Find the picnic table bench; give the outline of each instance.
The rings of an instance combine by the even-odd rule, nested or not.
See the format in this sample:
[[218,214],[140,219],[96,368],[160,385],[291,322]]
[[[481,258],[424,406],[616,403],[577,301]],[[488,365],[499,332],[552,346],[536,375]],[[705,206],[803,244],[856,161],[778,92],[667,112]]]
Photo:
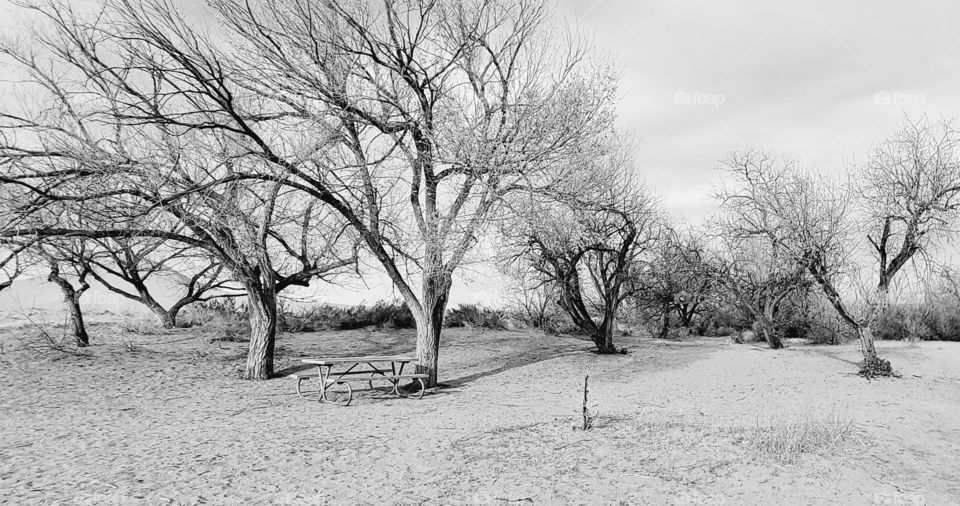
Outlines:
[[[319,393],[318,400],[345,406],[351,402],[353,390],[350,383],[354,381],[365,381],[372,390],[374,381],[386,381],[391,383],[391,392],[400,397],[412,396],[418,399],[423,396],[427,374],[403,373],[404,366],[408,363],[416,361],[416,357],[411,355],[372,355],[366,356],[323,358],[303,358],[300,362],[316,366],[316,371],[305,371],[292,375],[297,381],[297,395],[303,399],[302,382],[314,378],[319,378]],[[409,379],[420,388],[413,392],[402,392],[400,381]],[[334,371],[335,367],[341,370]]]

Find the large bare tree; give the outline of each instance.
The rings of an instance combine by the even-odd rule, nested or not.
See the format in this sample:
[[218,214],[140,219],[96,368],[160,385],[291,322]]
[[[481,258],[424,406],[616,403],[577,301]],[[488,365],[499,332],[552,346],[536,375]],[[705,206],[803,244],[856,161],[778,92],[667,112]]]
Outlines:
[[594,174],[600,177],[581,180],[592,189],[572,199],[549,200],[549,194],[533,198],[518,237],[522,245],[518,258],[529,262],[542,281],[556,287],[559,294],[559,305],[577,326],[592,339],[599,353],[614,353],[618,351],[613,341],[617,315],[622,302],[642,287],[632,282],[640,265],[639,258],[651,248],[658,228],[659,214],[652,197],[633,179],[631,159],[615,152],[581,168],[588,176]]
[[591,66],[581,45],[551,35],[547,11],[543,1],[407,1],[368,3],[285,0],[278,2],[214,3],[246,44],[235,53],[241,68],[256,69],[241,85],[251,93],[276,100],[276,110],[298,118],[322,118],[337,131],[342,144],[341,158],[325,173],[307,177],[296,167],[306,191],[338,210],[352,223],[411,309],[417,323],[418,372],[430,374],[428,384],[435,385],[441,328],[453,275],[510,193],[555,187],[570,177],[560,159],[593,147],[592,137],[610,128],[615,80],[606,69]]
[[[271,376],[277,323],[277,292],[340,272],[356,262],[355,248],[343,219],[301,192],[287,187],[265,159],[249,155],[229,129],[204,129],[202,124],[208,112],[187,107],[199,125],[177,120],[165,121],[160,113],[148,120],[138,110],[158,111],[165,106],[193,104],[191,92],[177,89],[177,73],[158,78],[165,60],[145,49],[138,53],[123,30],[111,21],[84,22],[66,4],[50,3],[42,11],[52,23],[53,34],[38,38],[39,46],[25,48],[7,44],[2,49],[24,74],[19,91],[35,93],[44,107],[21,111],[11,110],[1,112],[0,183],[7,198],[3,207],[3,235],[10,238],[43,237],[81,237],[93,240],[150,238],[205,251],[224,266],[244,289],[249,304],[252,333],[244,377],[260,379]],[[82,221],[63,222],[63,212],[83,217]],[[46,60],[35,54],[39,47],[47,47]]]

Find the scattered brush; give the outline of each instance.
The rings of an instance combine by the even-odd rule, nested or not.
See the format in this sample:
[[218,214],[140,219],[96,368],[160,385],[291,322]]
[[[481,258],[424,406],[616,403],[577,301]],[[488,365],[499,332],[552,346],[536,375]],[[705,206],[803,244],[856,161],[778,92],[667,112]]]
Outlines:
[[130,338],[129,338],[127,334],[121,334],[121,338],[124,349],[128,352],[133,352],[137,351],[137,346],[135,342]]
[[160,333],[157,327],[157,325],[135,319],[135,318],[125,315],[124,321],[118,325],[126,333],[144,335],[154,335]]
[[192,304],[186,307],[178,326],[189,327],[200,327],[206,330],[212,330],[215,334],[214,341],[240,341],[247,340],[250,333],[249,315],[247,306],[237,306],[231,299],[213,299],[213,300]]
[[237,306],[232,299],[214,299],[208,301],[193,303],[184,308],[180,324],[184,326],[215,326],[223,324],[232,324],[248,321],[248,314],[246,306]]
[[649,433],[660,433],[668,429],[681,426],[681,423],[676,416],[669,416],[663,413],[664,406],[656,404],[646,403],[641,409],[636,419],[638,427],[642,432]]
[[54,336],[42,325],[34,321],[21,307],[21,314],[38,333],[37,335],[38,339],[33,339],[26,343],[24,347],[42,355],[52,351],[72,355],[86,355],[86,353],[80,350],[76,345],[73,336],[69,336],[65,329],[59,338]]
[[552,335],[556,336],[565,335],[585,335],[582,329],[573,323],[567,315],[563,314],[548,318],[543,324],[542,329],[547,335]]
[[324,304],[303,309],[297,313],[285,312],[281,314],[281,329],[287,332],[310,332],[324,330],[352,330],[370,327],[385,328],[415,328],[415,321],[411,312],[403,301],[379,301],[371,306],[362,305],[347,307]]
[[856,426],[846,412],[835,410],[824,417],[814,417],[810,415],[799,415],[789,418],[781,416],[762,421],[758,418],[756,425],[750,432],[750,445],[762,454],[783,462],[793,462],[803,454],[826,454],[835,450],[844,442],[854,437],[856,433]]
[[379,328],[415,328],[415,322],[412,313],[404,302],[400,301],[391,302],[379,301],[369,308],[362,305],[353,308],[343,320],[338,323],[338,330],[351,330],[373,326]]
[[448,310],[444,319],[444,324],[449,327],[464,327],[473,328],[496,329],[502,330],[507,327],[506,317],[503,311],[485,307],[480,305],[472,304],[461,304],[456,308]]

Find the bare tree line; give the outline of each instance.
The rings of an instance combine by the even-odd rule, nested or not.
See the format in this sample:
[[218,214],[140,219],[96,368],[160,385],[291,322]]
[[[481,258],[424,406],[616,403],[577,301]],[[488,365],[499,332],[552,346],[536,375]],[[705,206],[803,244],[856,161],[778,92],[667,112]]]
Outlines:
[[[511,260],[520,264],[603,353],[615,353],[614,334],[622,306],[661,312],[663,336],[674,313],[686,327],[700,314],[727,300],[755,320],[771,348],[783,346],[773,321],[784,301],[816,285],[861,340],[866,370],[881,374],[891,367],[876,355],[871,328],[887,308],[890,283],[904,267],[951,231],[959,178],[952,125],[910,121],[857,169],[857,185],[839,185],[808,174],[797,163],[754,150],[739,151],[723,161],[727,185],[718,192],[721,214],[715,229],[701,237],[669,226],[652,194],[637,180],[631,145],[616,130],[616,69],[591,57],[586,45],[554,25],[541,1],[421,1],[373,3],[294,0],[208,3],[219,35],[211,36],[165,0],[105,0],[99,13],[77,13],[68,1],[23,3],[46,24],[28,43],[5,42],[0,51],[21,73],[16,90],[37,98],[37,105],[0,110],[0,235],[8,252],[0,261],[7,287],[30,255],[41,255],[71,308],[78,343],[87,344],[78,302],[90,278],[150,308],[164,326],[174,326],[181,307],[216,296],[246,297],[252,333],[243,377],[262,380],[271,376],[278,321],[278,295],[291,287],[336,281],[371,263],[388,276],[416,320],[418,369],[435,387],[442,326],[454,276],[484,237],[497,236],[507,242]],[[869,302],[861,312],[846,296],[854,248],[865,239],[875,254],[878,279]],[[167,270],[187,273],[186,294],[166,308],[151,294],[146,280]],[[69,268],[78,285],[60,275]]]
[[[564,52],[546,44],[547,12],[539,2],[446,4],[429,2],[375,6],[291,1],[276,3],[211,3],[227,36],[215,42],[182,19],[170,3],[110,1],[99,18],[80,16],[66,3],[48,2],[36,9],[50,24],[51,33],[36,37],[46,54],[7,45],[4,52],[29,74],[25,84],[46,93],[51,107],[28,114],[4,113],[4,184],[16,205],[8,211],[8,235],[100,239],[148,236],[206,250],[227,266],[248,293],[253,333],[246,377],[263,379],[272,373],[272,345],[276,331],[276,291],[339,271],[356,261],[354,242],[359,240],[392,280],[417,320],[419,368],[435,381],[441,324],[453,273],[508,195],[557,187],[578,171],[564,160],[587,149],[611,127],[615,80],[608,69],[591,64],[579,44],[572,40]],[[50,206],[67,206],[98,222],[84,227],[65,226],[47,216]],[[299,227],[303,241],[291,244],[283,231]],[[279,272],[276,254],[288,259],[293,272]],[[322,221],[325,234],[311,233]],[[52,59],[59,70],[48,71]]]

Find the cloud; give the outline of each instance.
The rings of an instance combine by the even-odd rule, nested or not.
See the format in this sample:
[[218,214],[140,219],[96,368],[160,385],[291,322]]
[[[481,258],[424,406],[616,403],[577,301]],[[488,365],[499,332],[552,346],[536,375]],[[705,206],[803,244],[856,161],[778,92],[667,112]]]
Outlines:
[[600,0],[591,3],[563,0],[558,5],[561,13],[593,37],[595,47],[613,56],[623,68],[621,119],[623,126],[641,138],[641,173],[659,189],[669,209],[694,221],[710,210],[704,203],[715,179],[713,168],[726,151],[746,145],[762,145],[830,171],[842,171],[845,160],[862,153],[892,130],[904,112],[953,115],[960,101],[960,37],[954,22],[960,15],[960,4],[941,2],[905,3],[893,1],[832,2],[809,0],[715,2],[707,0],[633,2],[626,0]]

